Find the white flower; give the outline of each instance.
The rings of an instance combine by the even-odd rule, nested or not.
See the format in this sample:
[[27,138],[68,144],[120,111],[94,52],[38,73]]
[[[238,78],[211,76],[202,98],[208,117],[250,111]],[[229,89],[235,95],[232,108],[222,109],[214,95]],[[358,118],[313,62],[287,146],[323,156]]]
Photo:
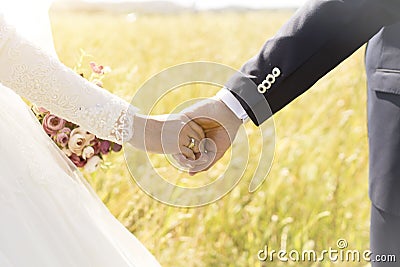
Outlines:
[[84,160],[89,159],[94,156],[94,151],[93,147],[89,146],[85,148],[84,148],[82,153],[82,157]]
[[72,130],[68,144],[68,147],[72,153],[76,154],[77,156],[81,156],[84,148],[89,145],[92,140],[96,137],[92,134],[91,134],[79,127],[73,130]]
[[112,70],[109,66],[105,66],[103,69],[103,74],[106,74],[111,72]]
[[65,148],[62,149],[62,150],[64,154],[68,157],[69,157],[73,154],[72,153],[69,149]]
[[84,170],[89,173],[92,173],[96,171],[100,165],[101,161],[101,158],[97,156],[94,156],[89,159],[84,167]]

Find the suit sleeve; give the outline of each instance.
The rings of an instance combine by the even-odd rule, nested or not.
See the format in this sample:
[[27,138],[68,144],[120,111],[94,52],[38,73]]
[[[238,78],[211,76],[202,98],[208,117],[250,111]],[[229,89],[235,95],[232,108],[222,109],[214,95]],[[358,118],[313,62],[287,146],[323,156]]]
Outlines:
[[240,102],[253,122],[258,126],[308,89],[327,73],[352,54],[379,31],[383,27],[394,23],[400,20],[400,0],[311,0],[298,10],[294,15],[278,32],[273,38],[267,41],[259,53],[251,59],[227,82],[226,86]]

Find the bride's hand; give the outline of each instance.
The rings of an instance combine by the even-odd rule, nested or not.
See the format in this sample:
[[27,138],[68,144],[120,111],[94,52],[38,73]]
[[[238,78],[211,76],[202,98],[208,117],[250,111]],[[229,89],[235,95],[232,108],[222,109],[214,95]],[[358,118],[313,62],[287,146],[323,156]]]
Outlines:
[[134,131],[133,138],[128,142],[137,148],[154,153],[165,154],[183,154],[189,159],[195,160],[195,153],[199,153],[199,143],[205,136],[202,128],[183,114],[176,114],[157,116],[146,116],[138,114],[135,114],[134,123]]

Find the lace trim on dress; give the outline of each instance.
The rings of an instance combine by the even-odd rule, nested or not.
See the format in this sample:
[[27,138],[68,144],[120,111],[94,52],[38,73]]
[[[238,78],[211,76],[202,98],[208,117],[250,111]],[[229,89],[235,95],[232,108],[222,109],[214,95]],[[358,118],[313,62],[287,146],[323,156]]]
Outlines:
[[0,14],[0,80],[3,84],[17,92],[21,96],[38,106],[42,106],[56,115],[81,126],[81,127],[103,139],[107,139],[120,144],[130,140],[133,136],[133,119],[137,109],[118,97],[86,80],[65,66],[58,59],[47,54],[39,48],[18,36],[14,28],[8,26]]
[[121,115],[115,123],[113,128],[111,132],[110,138],[111,138],[115,139],[118,143],[122,143],[131,140],[133,137],[133,133],[134,117],[135,113],[139,110],[131,107],[126,110],[122,111]]

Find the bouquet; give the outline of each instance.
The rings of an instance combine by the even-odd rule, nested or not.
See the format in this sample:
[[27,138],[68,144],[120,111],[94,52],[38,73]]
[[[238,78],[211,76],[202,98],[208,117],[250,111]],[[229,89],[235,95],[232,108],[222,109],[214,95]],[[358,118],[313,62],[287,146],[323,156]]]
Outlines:
[[[32,106],[32,110],[42,126],[44,130],[55,143],[72,162],[78,167],[89,173],[95,172],[104,162],[104,156],[110,153],[121,151],[122,146],[116,143],[101,139],[83,129],[79,126],[64,119],[50,113],[49,111],[42,107]],[[101,87],[103,87],[102,81],[105,75],[111,71],[110,67],[105,67],[94,62],[89,63],[91,73],[88,80]],[[78,70],[82,69],[82,62],[85,55],[83,52],[78,65]],[[83,71],[78,73],[83,77],[84,77]],[[74,71],[78,71],[76,67]]]

